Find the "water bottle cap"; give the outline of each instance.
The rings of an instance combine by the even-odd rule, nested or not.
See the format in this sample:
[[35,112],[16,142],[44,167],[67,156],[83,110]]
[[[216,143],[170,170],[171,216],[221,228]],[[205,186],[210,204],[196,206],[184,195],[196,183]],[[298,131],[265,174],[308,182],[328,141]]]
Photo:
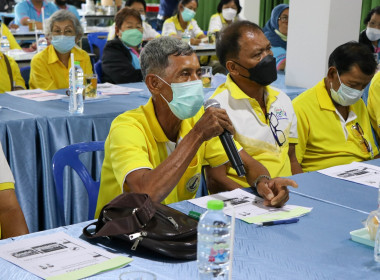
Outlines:
[[220,200],[209,200],[207,203],[207,208],[211,210],[222,210],[224,207],[224,202]]
[[74,61],[74,65],[80,65],[80,61]]

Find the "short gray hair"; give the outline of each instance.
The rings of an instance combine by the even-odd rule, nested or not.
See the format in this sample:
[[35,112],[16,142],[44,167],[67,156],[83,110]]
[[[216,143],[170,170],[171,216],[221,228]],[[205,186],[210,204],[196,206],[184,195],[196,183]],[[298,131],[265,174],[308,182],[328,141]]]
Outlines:
[[181,56],[188,56],[193,55],[194,51],[189,45],[189,44],[184,42],[179,39],[172,37],[163,36],[155,39],[149,42],[143,49],[140,56],[140,64],[144,81],[147,75],[148,74],[153,73],[161,76],[165,76],[165,69],[169,66],[169,61],[168,59],[170,55]]
[[62,9],[53,13],[49,18],[45,26],[45,33],[46,37],[51,37],[53,26],[55,22],[61,22],[66,20],[70,20],[73,23],[76,35],[76,37],[80,39],[83,36],[84,32],[79,20],[77,18],[73,13],[67,10]]

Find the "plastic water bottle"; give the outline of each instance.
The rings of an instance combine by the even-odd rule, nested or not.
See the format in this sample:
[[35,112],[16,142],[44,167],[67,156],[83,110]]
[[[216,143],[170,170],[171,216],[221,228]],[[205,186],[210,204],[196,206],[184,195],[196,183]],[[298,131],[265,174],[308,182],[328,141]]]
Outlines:
[[210,200],[207,204],[208,211],[206,211],[201,217],[198,226],[198,235],[197,260],[199,275],[201,280],[210,279],[228,279],[230,255],[231,235],[231,219],[223,213],[224,202],[220,200]]
[[[380,224],[379,227],[378,227],[375,239],[374,252],[374,260],[379,263],[380,263]],[[378,200],[378,209],[376,212],[376,216],[379,222],[380,220],[380,187],[379,185]]]
[[45,35],[40,35],[38,40],[37,45],[38,52],[41,52],[43,50],[47,47],[47,41],[45,37]]
[[0,44],[1,52],[7,55],[10,49],[10,44],[6,36],[2,36]]
[[182,35],[182,41],[184,41],[186,43],[190,44],[191,35],[189,31],[188,30],[187,28]]
[[80,20],[80,23],[83,29],[83,32],[86,32],[87,28],[87,22],[85,16],[86,15],[83,15]]
[[84,110],[83,96],[84,84],[83,85],[84,79],[84,74],[79,61],[75,61],[74,65],[75,73],[75,89],[74,86],[74,82],[72,79],[72,71],[70,67],[69,76],[69,89],[70,93],[69,102],[69,112],[72,114],[82,114]]

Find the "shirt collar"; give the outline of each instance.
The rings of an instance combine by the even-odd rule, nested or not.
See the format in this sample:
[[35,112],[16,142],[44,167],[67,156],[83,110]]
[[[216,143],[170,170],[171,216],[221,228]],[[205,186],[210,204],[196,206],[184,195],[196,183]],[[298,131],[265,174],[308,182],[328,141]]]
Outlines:
[[317,94],[317,98],[321,109],[327,109],[325,110],[335,111],[335,106],[332,101],[331,97],[329,95],[327,90],[325,86],[325,79],[322,79],[316,86]]
[[[49,45],[48,48],[48,64],[52,64],[57,62],[59,59],[53,45]],[[75,47],[70,51],[73,53],[74,53],[74,60],[77,61],[82,61],[83,59],[83,55],[78,51],[77,46],[73,46]]]
[[[182,27],[179,21],[178,16],[177,14],[175,17],[174,15],[174,19],[173,21],[177,30],[179,30],[183,32],[185,31]],[[192,19],[188,24],[188,25],[187,29],[190,30],[194,29],[193,28],[191,21],[192,23]]]
[[222,24],[227,24],[227,23],[222,14],[223,13],[219,13],[219,15],[221,19]]
[[162,129],[162,128],[157,119],[152,99],[151,97],[143,107],[143,111],[144,111],[148,121],[151,130],[154,137],[157,142],[168,142],[169,140]]

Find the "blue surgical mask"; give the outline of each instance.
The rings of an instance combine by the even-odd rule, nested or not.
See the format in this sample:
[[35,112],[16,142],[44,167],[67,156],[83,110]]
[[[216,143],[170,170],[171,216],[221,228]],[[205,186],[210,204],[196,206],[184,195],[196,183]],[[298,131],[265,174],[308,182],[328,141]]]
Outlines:
[[184,7],[184,9],[181,13],[181,15],[184,21],[187,22],[191,21],[194,17],[196,13],[196,12],[188,8]]
[[56,36],[52,36],[52,40],[51,43],[54,47],[59,53],[64,54],[70,52],[71,50],[75,45],[75,36],[71,36],[60,35]]
[[199,110],[203,106],[204,98],[203,85],[201,80],[197,80],[181,83],[173,83],[170,85],[164,80],[161,77],[157,76],[160,79],[165,83],[171,87],[173,94],[173,98],[171,102],[169,102],[161,95],[163,99],[167,102],[170,109],[177,118],[184,120],[193,117]]
[[340,79],[339,73],[337,72],[338,77],[340,84],[338,91],[335,91],[332,86],[332,83],[330,83],[330,90],[332,99],[337,103],[343,106],[349,106],[355,104],[361,97],[363,93],[364,89],[363,90],[359,90],[351,88],[342,83]]

